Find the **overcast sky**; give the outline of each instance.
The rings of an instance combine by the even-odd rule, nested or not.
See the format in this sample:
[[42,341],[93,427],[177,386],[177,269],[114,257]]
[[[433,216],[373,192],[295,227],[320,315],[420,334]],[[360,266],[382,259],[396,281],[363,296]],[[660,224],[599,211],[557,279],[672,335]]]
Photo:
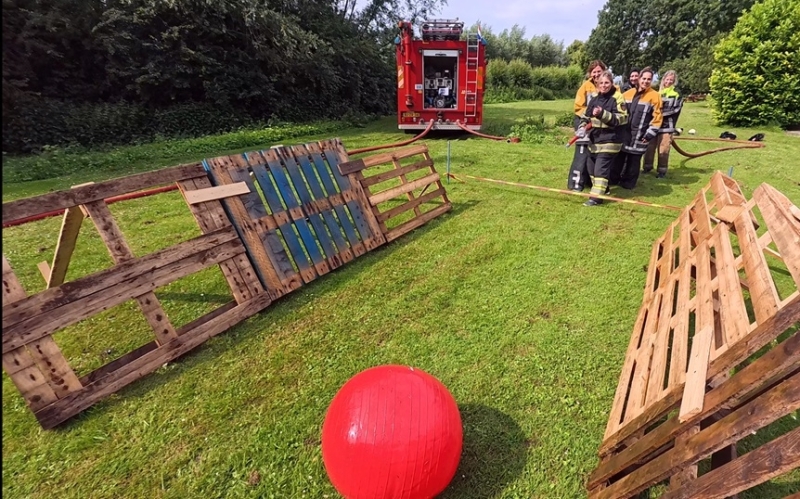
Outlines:
[[493,33],[498,34],[516,24],[526,28],[526,37],[529,38],[534,35],[549,34],[555,41],[563,40],[566,46],[576,39],[585,41],[597,23],[597,14],[604,4],[606,0],[449,0],[448,3],[436,17],[452,19],[457,18],[465,22],[467,27],[480,20],[482,26],[490,26]]

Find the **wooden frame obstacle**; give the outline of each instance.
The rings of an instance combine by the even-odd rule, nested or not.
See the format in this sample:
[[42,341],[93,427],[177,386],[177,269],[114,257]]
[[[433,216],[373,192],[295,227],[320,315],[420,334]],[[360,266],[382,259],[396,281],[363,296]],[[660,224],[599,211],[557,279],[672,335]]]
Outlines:
[[[642,305],[635,323],[600,452],[600,464],[588,479],[589,498],[629,498],[669,478],[665,498],[727,498],[800,466],[800,427],[791,431],[737,458],[736,442],[800,408],[800,253],[800,211],[784,195],[765,183],[757,188],[748,202],[734,180],[718,172],[653,245]],[[768,258],[782,261],[794,285],[781,297],[775,282],[779,272],[770,267]],[[711,470],[698,477],[698,463],[710,457]],[[758,212],[765,225],[759,225]]]
[[[377,212],[362,173],[341,173],[339,167],[350,160],[341,142],[334,140],[234,155],[74,188],[2,204],[3,223],[8,223],[56,210],[66,210],[52,266],[43,261],[39,266],[48,286],[44,291],[28,296],[4,254],[3,259],[2,352],[4,369],[43,428],[52,428],[106,397],[269,306],[277,298],[451,209],[425,146],[395,152],[398,158],[421,153],[439,194],[446,202],[397,228],[388,228]],[[107,198],[165,184],[177,184],[203,235],[142,257],[135,257],[106,203]],[[64,328],[129,300],[135,300],[153,331],[154,340],[79,378],[52,336]],[[172,326],[155,293],[157,288],[218,264],[234,298],[231,302],[181,327]],[[115,263],[111,268],[68,282],[64,281],[83,218],[90,217]],[[413,198],[413,190],[426,187],[401,176],[401,188],[382,193],[382,202],[403,195],[408,210],[417,209],[433,197]],[[370,164],[380,165],[385,155],[378,160],[365,158]]]

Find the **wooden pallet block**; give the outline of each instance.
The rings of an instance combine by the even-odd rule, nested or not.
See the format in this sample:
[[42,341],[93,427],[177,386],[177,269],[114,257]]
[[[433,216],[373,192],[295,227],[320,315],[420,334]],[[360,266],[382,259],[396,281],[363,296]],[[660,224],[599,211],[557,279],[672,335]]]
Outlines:
[[[426,145],[416,145],[390,152],[373,155],[360,159],[341,163],[338,168],[342,174],[350,176],[362,186],[369,200],[370,209],[387,241],[392,241],[453,208],[434,166]],[[412,210],[414,214],[413,218],[389,230],[386,223],[390,219]],[[403,196],[407,200],[400,205],[381,211],[379,205]],[[393,166],[391,170],[367,176],[363,173],[370,168],[389,164]],[[436,207],[423,213],[420,207],[435,200],[442,201]],[[409,165],[401,166],[401,160],[421,155],[422,158]],[[425,176],[409,181],[407,175],[416,172],[422,172]],[[400,185],[380,188],[381,183],[400,180]],[[414,195],[414,191],[420,191],[418,195]],[[426,192],[432,186],[433,190]]]
[[[259,284],[254,271],[246,257],[243,243],[225,215],[218,200],[206,199],[190,206],[204,233],[199,237],[138,258],[134,256],[103,198],[171,182],[179,182],[182,189],[189,191],[211,187],[201,165],[189,165],[84,186],[4,204],[3,209],[4,220],[16,220],[54,209],[82,208],[92,219],[115,262],[114,267],[27,296],[7,260],[3,256],[3,331],[2,342],[3,366],[43,428],[52,428],[115,391],[158,368],[269,305],[272,299]],[[52,337],[55,332],[131,299],[136,300],[156,333],[156,340],[127,353],[79,379],[69,365]],[[235,295],[236,300],[177,329],[170,324],[153,291],[157,288],[219,263]]]
[[[800,320],[800,220],[792,214],[794,206],[785,196],[767,184],[758,187],[748,202],[735,183],[718,172],[653,245],[643,299],[625,359],[600,452],[600,464],[586,483],[591,497],[630,497],[669,477],[671,484],[665,497],[729,497],[799,465],[795,431],[738,458],[734,449],[737,441],[797,408],[800,385],[800,336],[797,332],[742,369],[743,362]],[[798,288],[780,300],[766,256],[782,259]],[[697,462],[711,455],[714,470],[697,477]],[[763,458],[773,452],[778,454],[774,470],[766,470]],[[768,229],[759,237],[756,207]],[[754,319],[749,318],[744,297],[745,292],[753,303]],[[725,471],[735,474],[735,480],[725,481]],[[734,236],[741,254],[734,255]],[[773,242],[778,251],[767,249]],[[740,367],[731,377],[731,368]]]

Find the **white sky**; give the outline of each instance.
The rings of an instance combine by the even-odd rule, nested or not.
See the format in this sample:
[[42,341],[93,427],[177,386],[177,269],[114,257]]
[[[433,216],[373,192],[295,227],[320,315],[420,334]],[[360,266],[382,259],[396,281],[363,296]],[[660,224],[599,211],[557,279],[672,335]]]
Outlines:
[[480,20],[482,26],[490,26],[493,33],[498,34],[516,24],[526,28],[526,38],[535,35],[549,34],[556,41],[564,41],[565,47],[576,39],[585,41],[597,23],[597,15],[606,0],[502,0],[498,1],[472,0],[448,0],[448,3],[436,17],[452,19],[459,18],[467,27]]

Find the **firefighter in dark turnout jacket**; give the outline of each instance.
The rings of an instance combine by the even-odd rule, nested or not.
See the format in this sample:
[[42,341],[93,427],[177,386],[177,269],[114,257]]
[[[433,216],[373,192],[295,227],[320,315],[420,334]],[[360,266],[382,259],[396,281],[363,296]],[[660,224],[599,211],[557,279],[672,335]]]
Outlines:
[[665,178],[667,171],[673,134],[677,131],[677,123],[684,101],[674,87],[677,82],[677,72],[669,70],[665,73],[661,81],[659,93],[662,100],[662,111],[663,121],[656,140],[649,143],[644,159],[644,168],[645,173],[652,171],[656,149],[658,150],[657,173],[657,178]]
[[[580,119],[586,111],[586,107],[588,103],[593,97],[597,95],[596,80],[606,69],[605,65],[602,61],[596,60],[589,64],[587,72],[589,77],[577,91],[574,103],[574,114],[575,114],[573,126],[576,132],[580,124]],[[587,166],[589,155],[588,147],[589,143],[588,137],[583,137],[576,140],[574,157],[568,175],[568,189],[579,191],[583,191],[585,187],[590,187],[590,181]]]
[[662,99],[658,92],[650,87],[654,71],[648,67],[643,69],[640,74],[637,88],[632,88],[623,94],[628,114],[628,126],[625,130],[622,156],[624,157],[621,177],[619,183],[622,188],[633,189],[636,185],[640,173],[642,156],[646,151],[650,142],[655,139],[662,125]]
[[[589,142],[589,154],[588,169],[592,184],[590,193],[594,196],[605,194],[608,185],[611,168],[616,156],[622,148],[623,134],[623,127],[627,122],[627,115],[622,95],[613,84],[613,77],[609,71],[604,71],[597,80],[598,90],[598,95],[591,99],[584,114],[581,118],[579,128],[577,132],[578,136],[586,136],[585,125],[591,122],[592,126],[588,134]],[[601,204],[602,200],[592,196],[584,205],[593,206]]]

